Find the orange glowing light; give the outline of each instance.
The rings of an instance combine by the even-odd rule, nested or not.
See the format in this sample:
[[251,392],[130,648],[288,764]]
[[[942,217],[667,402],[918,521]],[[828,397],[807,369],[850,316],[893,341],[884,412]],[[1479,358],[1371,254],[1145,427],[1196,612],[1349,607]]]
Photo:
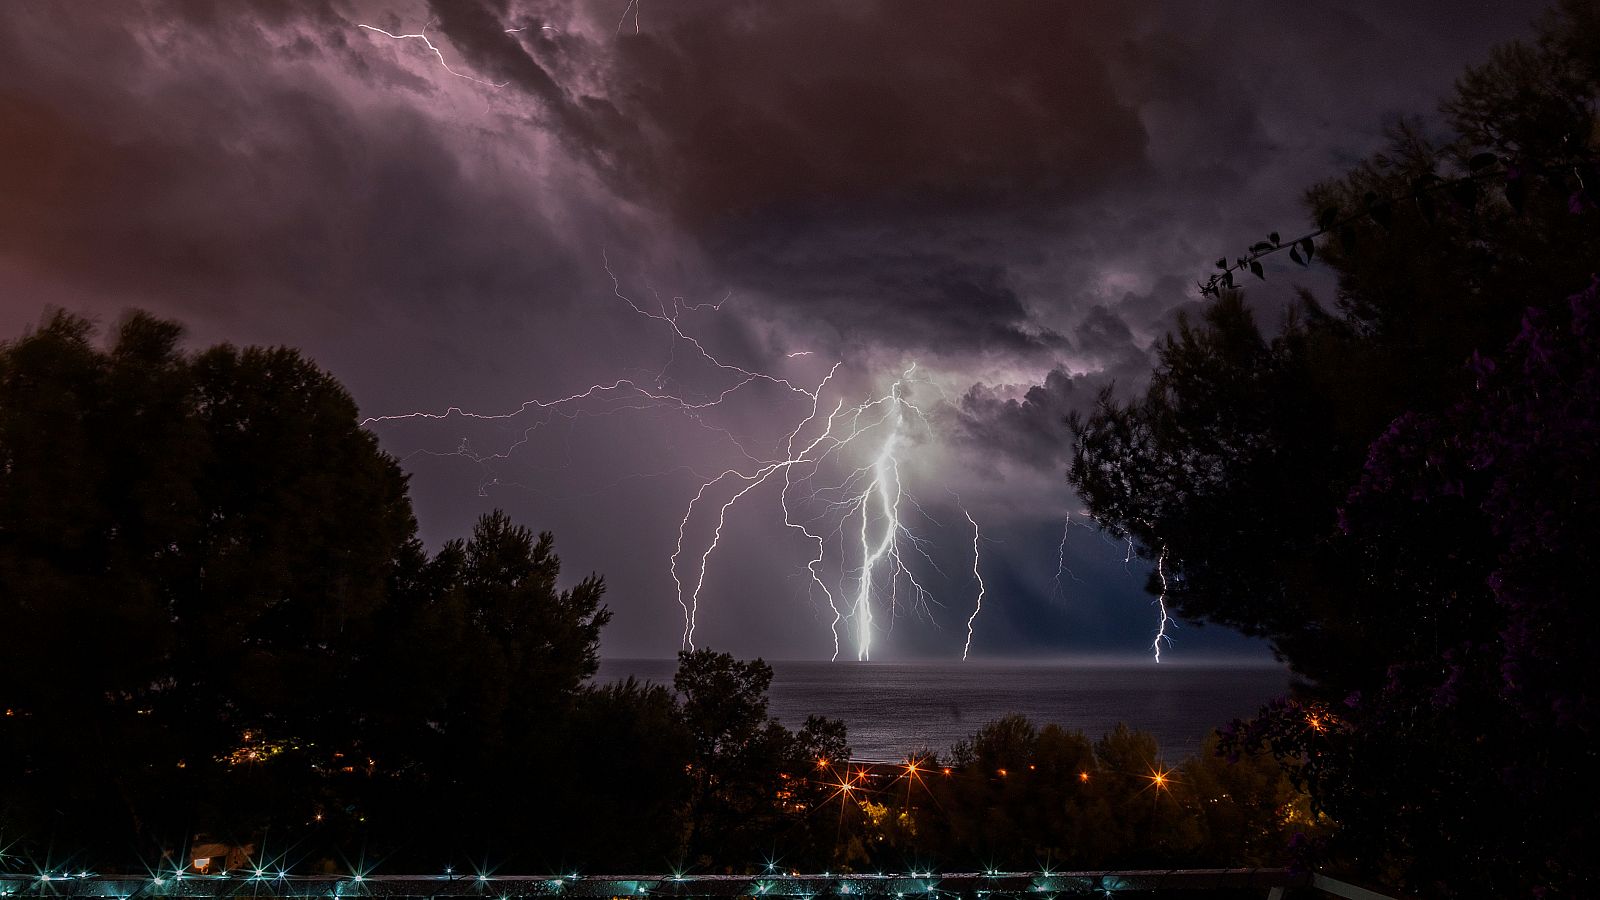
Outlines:
[[944,767],[942,771],[944,775],[948,776],[952,774],[952,769],[949,767]]
[[828,760],[825,758],[819,758],[817,761],[817,767],[820,769],[824,769],[828,767]]
[[1163,770],[1158,768],[1152,770],[1148,777],[1151,782],[1151,786],[1155,788],[1158,792],[1167,789],[1172,781],[1172,770]]
[[1005,777],[1008,775],[1008,771],[1003,768],[998,770],[998,775],[1001,777]]
[[1079,773],[1079,778],[1080,782],[1087,783],[1090,779],[1090,775],[1087,771],[1083,771]]

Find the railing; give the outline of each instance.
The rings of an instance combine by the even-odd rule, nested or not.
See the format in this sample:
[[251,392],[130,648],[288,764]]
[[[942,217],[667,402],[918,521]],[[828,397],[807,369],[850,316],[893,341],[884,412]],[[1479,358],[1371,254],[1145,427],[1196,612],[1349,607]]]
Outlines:
[[332,898],[481,898],[487,900],[563,897],[586,898],[784,898],[788,900],[991,900],[1182,893],[1197,900],[1207,896],[1284,898],[1286,889],[1299,888],[1348,900],[1389,900],[1393,898],[1319,874],[1295,873],[1285,869],[1239,868],[1134,871],[851,874],[571,876],[290,876],[264,872],[257,874],[130,876],[88,874],[0,874],[0,896],[129,900],[140,898],[262,898],[266,900],[328,900]]

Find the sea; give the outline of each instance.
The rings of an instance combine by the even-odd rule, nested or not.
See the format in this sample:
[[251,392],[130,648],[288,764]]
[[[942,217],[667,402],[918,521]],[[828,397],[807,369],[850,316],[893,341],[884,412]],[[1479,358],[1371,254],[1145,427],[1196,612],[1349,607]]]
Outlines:
[[[855,760],[897,762],[911,752],[930,750],[942,753],[992,720],[1017,712],[1040,726],[1052,723],[1098,738],[1120,722],[1151,733],[1169,764],[1195,753],[1208,733],[1236,718],[1249,718],[1265,703],[1288,692],[1289,674],[1283,667],[1261,663],[1116,661],[986,663],[974,662],[864,662],[769,661],[775,672],[769,695],[769,714],[795,730],[812,714],[844,720]],[[610,681],[633,677],[670,686],[676,659],[603,659],[596,681]]]

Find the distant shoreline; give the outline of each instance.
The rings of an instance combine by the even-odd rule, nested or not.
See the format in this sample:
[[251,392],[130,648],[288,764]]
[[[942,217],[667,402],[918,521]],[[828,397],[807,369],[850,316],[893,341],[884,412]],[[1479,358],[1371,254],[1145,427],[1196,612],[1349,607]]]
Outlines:
[[[1288,671],[1287,665],[1276,660],[1253,657],[1207,657],[1187,658],[1170,656],[1158,663],[1148,656],[995,659],[940,659],[874,660],[761,657],[773,666],[826,664],[841,666],[878,667],[1025,668],[1078,668],[1155,667],[1166,668],[1264,669]],[[675,663],[676,656],[655,657],[647,656],[601,656],[601,666],[635,663],[666,664]]]
[[[1037,726],[1055,724],[1097,739],[1120,723],[1154,735],[1168,760],[1194,754],[1210,732],[1236,718],[1252,718],[1264,704],[1287,693],[1292,678],[1286,666],[1258,660],[1196,659],[1155,663],[1151,658],[1097,658],[1061,660],[982,660],[858,661],[770,660],[775,675],[768,692],[770,714],[792,729],[814,714],[844,721],[857,759],[896,760],[913,751],[932,750],[942,754],[989,722],[1010,714],[1024,715]],[[595,682],[604,683],[628,677],[671,685],[677,662],[671,658],[603,658]]]

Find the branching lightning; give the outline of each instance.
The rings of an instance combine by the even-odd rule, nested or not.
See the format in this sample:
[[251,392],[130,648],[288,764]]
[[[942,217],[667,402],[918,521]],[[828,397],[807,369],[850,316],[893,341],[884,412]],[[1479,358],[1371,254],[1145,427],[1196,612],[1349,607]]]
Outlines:
[[[1063,598],[1062,576],[1069,573],[1066,564],[1066,550],[1072,522],[1070,511],[1064,521],[1058,548],[1058,564],[1052,584],[1051,596],[1054,600]],[[1074,580],[1078,580],[1074,574]]]
[[627,21],[630,10],[633,14],[635,30],[635,34],[640,34],[639,14],[640,0],[629,0],[618,23],[616,33],[620,34],[624,26]]
[[[702,479],[682,516],[669,568],[684,616],[683,646],[693,647],[698,614],[712,555],[718,549],[731,508],[782,473],[778,494],[783,526],[799,533],[814,548],[805,566],[810,585],[820,592],[830,612],[834,659],[840,655],[842,629],[852,631],[858,660],[869,659],[878,617],[875,606],[886,605],[889,621],[900,612],[926,613],[932,596],[907,563],[912,552],[937,572],[922,540],[905,523],[908,509],[928,518],[902,484],[900,455],[909,449],[907,427],[929,427],[925,414],[905,396],[911,384],[932,384],[916,378],[914,363],[882,394],[851,406],[840,398],[824,416],[822,395],[840,368],[839,362],[812,388],[775,375],[721,362],[680,325],[684,312],[718,311],[726,301],[692,304],[673,296],[670,308],[658,295],[652,312],[625,295],[602,250],[602,261],[616,297],[642,317],[667,325],[672,355],[648,386],[624,377],[551,400],[529,400],[511,412],[484,414],[449,406],[443,413],[415,412],[366,418],[363,427],[410,420],[509,420],[540,413],[572,419],[651,409],[673,409],[729,442],[746,463]],[[810,401],[809,413],[787,434],[781,457],[752,451],[731,431],[708,422],[702,415],[755,382],[772,383]],[[702,361],[731,378],[714,394],[693,399],[666,389],[666,377],[683,343]],[[491,463],[507,460],[552,418],[540,418],[501,452],[479,453],[464,439],[453,451],[414,451],[419,454],[462,457],[486,469]],[[419,41],[449,75],[489,87],[504,88],[510,81],[492,82],[452,68],[441,49],[425,34],[432,21],[416,33],[396,33],[365,23],[356,27],[399,41]],[[850,445],[877,443],[869,462],[849,471],[841,482],[821,489],[811,485],[827,461],[842,462]],[[1163,644],[1171,646],[1166,546],[1162,544],[1157,561],[1159,623],[1151,648],[1159,664]],[[979,568],[980,530],[969,513],[960,510],[973,529],[973,575],[977,585],[976,605],[968,620],[963,660],[968,656],[986,589]],[[698,564],[684,564],[694,552],[688,532],[704,508],[715,509],[710,541],[698,550]],[[1063,575],[1079,580],[1066,565],[1067,540],[1074,521],[1069,513],[1062,527],[1051,597],[1063,597]],[[640,0],[628,0],[616,27],[619,35],[632,15],[635,33],[640,33]],[[1133,535],[1127,534],[1124,566],[1130,566],[1136,553]],[[680,464],[640,478],[695,469]],[[784,353],[789,360],[813,356],[812,350]],[[830,587],[825,571],[838,568],[840,580]],[[488,476],[479,485],[480,494],[500,480]],[[800,514],[802,506],[821,509],[809,518]],[[520,34],[533,26],[504,29],[507,34]],[[543,24],[540,31],[560,33],[553,25]],[[910,589],[908,601],[901,599],[901,585]]]
[[[745,497],[782,473],[778,497],[784,525],[804,536],[814,549],[805,567],[809,581],[821,593],[829,609],[835,660],[842,650],[844,631],[850,631],[858,660],[869,660],[882,606],[889,621],[898,614],[927,612],[932,595],[916,574],[912,553],[937,572],[924,544],[908,525],[908,512],[927,516],[903,485],[901,454],[909,448],[910,436],[916,427],[928,427],[926,414],[907,394],[913,384],[925,384],[912,363],[884,393],[849,408],[839,399],[824,417],[821,396],[838,369],[837,363],[815,389],[805,391],[812,401],[810,412],[786,435],[785,455],[746,471],[729,469],[701,485],[679,521],[678,541],[670,564],[685,619],[683,646],[692,647],[711,556],[719,547],[729,511]],[[711,537],[688,577],[684,565],[686,533],[710,494],[725,485],[731,492],[716,506]],[[868,462],[853,468],[836,484],[818,487],[812,483],[826,461],[839,459],[851,444],[878,442]],[[823,573],[830,565],[830,546],[850,559],[837,564],[843,584],[830,587]],[[801,516],[802,505],[819,510],[810,520]],[[831,527],[817,527],[818,521],[831,521]]]
[[1165,568],[1168,552],[1167,547],[1163,546],[1159,554],[1156,570],[1161,586],[1160,592],[1156,600],[1159,610],[1160,616],[1157,633],[1152,643],[1152,648],[1156,663],[1161,662],[1161,652],[1163,640],[1170,646],[1173,641],[1167,633],[1167,628],[1172,622],[1166,603],[1168,584]]
[[[1158,610],[1158,624],[1151,646],[1155,662],[1160,663],[1163,645],[1171,647],[1174,641],[1168,631],[1177,627],[1176,621],[1171,615],[1166,601],[1170,586],[1167,565],[1170,547],[1158,539],[1156,543],[1160,544],[1156,562],[1155,573],[1160,586],[1156,599],[1152,601]],[[1111,528],[1085,512],[1092,524],[1074,522],[1069,513],[1064,522],[1058,550],[1058,565],[1052,591],[1059,591],[1063,574],[1078,580],[1065,565],[1066,546],[1071,525],[1076,524],[1097,531],[1104,540],[1110,540],[1107,532],[1113,532]],[[1130,532],[1124,530],[1121,538],[1125,543],[1124,567],[1130,566],[1136,554],[1135,536]],[[1138,519],[1147,528],[1153,528],[1148,520]]]
[[981,537],[977,523],[969,513],[963,509],[963,514],[973,529],[973,564],[972,571],[978,587],[976,602],[973,612],[967,621],[967,631],[966,640],[963,650],[963,661],[968,658],[973,637],[975,621],[982,610],[982,604],[986,591],[985,585],[980,572],[980,563],[979,546]]
[[[453,451],[433,455],[464,457],[484,467],[508,459],[553,417],[575,418],[610,415],[629,410],[663,409],[675,411],[731,446],[739,463],[700,477],[679,519],[676,540],[667,565],[683,616],[682,646],[692,649],[715,553],[721,548],[732,510],[762,490],[776,498],[782,525],[802,538],[810,548],[805,565],[810,595],[825,602],[835,660],[849,639],[858,660],[869,660],[876,636],[902,614],[931,615],[932,596],[918,572],[940,571],[929,552],[931,542],[913,532],[913,519],[937,523],[906,488],[902,463],[933,426],[911,394],[914,387],[936,387],[912,362],[880,393],[855,402],[841,396],[835,382],[842,365],[836,362],[812,385],[723,360],[684,327],[685,313],[720,310],[732,295],[714,303],[689,304],[679,297],[643,304],[627,294],[603,249],[600,260],[620,304],[670,333],[671,359],[649,379],[620,378],[549,400],[528,400],[513,410],[495,413],[467,412],[459,407],[370,417],[361,424],[372,427],[414,420],[499,422],[537,416],[508,447],[497,452],[477,453],[464,441]],[[776,451],[759,447],[707,419],[707,414],[754,384],[766,384],[804,401],[804,413],[780,437]],[[667,373],[679,360],[680,350],[721,384],[698,398],[669,387]],[[961,509],[972,529],[977,605],[967,622],[966,659],[985,592],[978,561],[980,535],[976,521]],[[784,354],[792,359],[814,355],[812,350]],[[674,466],[662,471],[694,471],[688,466]]]
[[[496,83],[484,80],[456,70],[449,65],[440,49],[425,35],[426,25],[420,32],[412,34],[396,34],[374,26],[358,23],[356,27],[374,32],[395,40],[419,40],[438,60],[441,67],[451,75],[486,86],[499,88],[507,86],[509,81]],[[508,34],[522,29],[507,30]]]

